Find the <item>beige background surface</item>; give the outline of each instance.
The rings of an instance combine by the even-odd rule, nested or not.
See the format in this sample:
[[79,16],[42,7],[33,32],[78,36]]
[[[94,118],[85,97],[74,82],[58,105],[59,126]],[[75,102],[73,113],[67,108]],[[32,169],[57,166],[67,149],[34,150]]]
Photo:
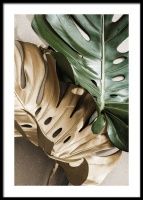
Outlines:
[[[33,184],[37,185],[39,184],[43,185],[46,184],[47,178],[49,172],[48,170],[52,167],[53,163],[45,156],[39,151],[36,151],[36,157],[35,155],[35,151],[33,151],[33,146],[29,143],[16,141],[15,149],[15,182],[19,185],[24,185],[28,184],[28,180],[31,186]],[[42,41],[34,32],[31,27],[30,23],[32,19],[33,15],[15,15],[15,39],[20,40],[26,42],[31,42],[40,46],[44,47],[46,45]],[[129,159],[129,154],[125,152],[123,152],[122,157],[119,163],[103,182],[101,185],[128,185],[129,164],[128,157]],[[57,180],[59,181],[61,179],[60,176],[63,178],[63,182],[58,182],[62,185],[67,185],[67,181],[63,172],[59,172],[62,173],[57,175]],[[122,48],[127,48],[127,44],[126,42]],[[29,166],[30,163],[31,168],[29,169],[25,166]],[[36,175],[40,173],[38,176]],[[16,153],[17,150],[18,153]],[[34,177],[36,178],[31,178]]]

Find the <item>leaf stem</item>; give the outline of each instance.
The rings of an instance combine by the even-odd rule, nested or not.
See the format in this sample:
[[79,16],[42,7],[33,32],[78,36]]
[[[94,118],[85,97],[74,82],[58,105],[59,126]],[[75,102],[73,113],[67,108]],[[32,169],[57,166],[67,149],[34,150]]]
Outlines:
[[104,85],[105,83],[104,84],[105,80],[105,75],[104,71],[105,71],[104,67],[105,61],[105,57],[104,53],[105,49],[104,42],[104,15],[102,15],[102,54],[101,69],[101,82],[102,80],[101,85],[101,106],[100,110],[102,111],[104,108]]

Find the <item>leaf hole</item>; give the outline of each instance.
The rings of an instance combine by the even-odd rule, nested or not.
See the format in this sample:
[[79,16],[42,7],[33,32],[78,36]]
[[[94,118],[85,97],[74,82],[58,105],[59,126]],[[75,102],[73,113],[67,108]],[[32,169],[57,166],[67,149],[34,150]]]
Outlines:
[[65,143],[69,141],[71,137],[72,136],[68,136],[64,141],[63,143]]
[[80,96],[84,94],[84,89],[80,88],[73,88],[71,91],[73,94],[80,95]]
[[98,112],[96,110],[91,116],[89,120],[89,124],[91,124],[98,116]]
[[82,58],[84,57],[80,54],[77,55],[81,58]]
[[68,164],[72,167],[76,167],[80,166],[83,162],[83,157],[82,159],[72,162],[71,162]]
[[115,59],[113,62],[113,64],[118,64],[124,61],[126,59],[123,57],[122,57]]
[[91,80],[91,81],[97,88],[97,84],[95,80]]
[[116,94],[111,94],[110,97],[115,98],[119,95]]
[[59,106],[67,91],[70,84],[69,83],[65,83],[61,81],[59,82],[60,86],[60,93],[59,100],[56,106],[56,108]]
[[[36,101],[37,104],[40,104],[42,100],[44,93],[45,84],[47,76],[48,70],[47,72],[48,69],[46,61],[44,60],[45,69],[45,73],[41,84],[40,89],[38,93],[38,95]],[[44,55],[45,57],[45,54]]]
[[48,118],[44,121],[45,126],[46,125],[47,125],[51,122],[52,118],[53,117],[50,117]]
[[112,81],[117,82],[123,81],[125,78],[123,75],[119,75],[114,77],[113,76]]
[[36,117],[41,110],[41,107],[39,107],[35,112]]
[[62,128],[60,128],[56,130],[53,134],[53,138],[57,137],[60,133],[62,130]]
[[128,52],[128,47],[129,41],[127,37],[126,39],[122,41],[120,45],[117,47],[117,51],[121,53],[125,53]]
[[97,97],[95,96],[93,96],[94,100],[97,101]]
[[76,27],[85,40],[90,41],[90,37],[89,36],[83,29],[84,28],[82,28],[78,25],[76,21],[73,20],[74,23]]
[[26,86],[26,74],[24,68],[24,52],[23,47],[21,42],[17,41],[16,40],[15,44],[19,53],[21,60],[21,87],[23,90]]
[[112,20],[112,22],[117,22],[122,16],[122,14],[114,14]]
[[79,99],[75,106],[75,107],[72,112],[70,116],[70,118],[73,117],[74,114],[82,107],[84,100],[85,97],[87,93],[85,91],[83,94]]
[[21,126],[25,128],[31,128],[33,127],[29,124],[22,124]]

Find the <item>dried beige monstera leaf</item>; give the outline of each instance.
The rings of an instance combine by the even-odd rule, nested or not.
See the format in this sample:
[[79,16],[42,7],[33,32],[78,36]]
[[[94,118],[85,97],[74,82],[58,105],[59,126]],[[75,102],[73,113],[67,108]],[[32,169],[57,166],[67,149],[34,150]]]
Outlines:
[[50,54],[51,53],[45,53],[43,54],[39,48],[33,44],[16,41],[15,46],[15,135],[21,134],[34,144],[42,148],[45,153],[59,164],[64,169],[70,183],[74,185],[85,185],[94,184],[92,185],[100,184],[116,164],[121,156],[121,152],[112,145],[109,140],[105,129],[99,134],[91,134],[91,125],[87,122],[96,109],[94,101],[89,93],[88,93],[82,88],[72,85],[68,85],[62,94],[61,85],[58,79],[56,71],[56,62]]

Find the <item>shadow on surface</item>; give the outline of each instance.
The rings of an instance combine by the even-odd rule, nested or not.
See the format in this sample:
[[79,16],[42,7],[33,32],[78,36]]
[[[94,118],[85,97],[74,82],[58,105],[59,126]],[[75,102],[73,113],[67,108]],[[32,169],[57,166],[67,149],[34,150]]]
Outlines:
[[[55,161],[51,159],[47,156],[44,153],[41,149],[35,146],[28,141],[23,138],[15,138],[15,185],[47,185],[47,183],[50,175],[55,165]],[[50,180],[49,184],[48,185],[68,185],[68,181],[62,168],[58,167],[55,173]]]

